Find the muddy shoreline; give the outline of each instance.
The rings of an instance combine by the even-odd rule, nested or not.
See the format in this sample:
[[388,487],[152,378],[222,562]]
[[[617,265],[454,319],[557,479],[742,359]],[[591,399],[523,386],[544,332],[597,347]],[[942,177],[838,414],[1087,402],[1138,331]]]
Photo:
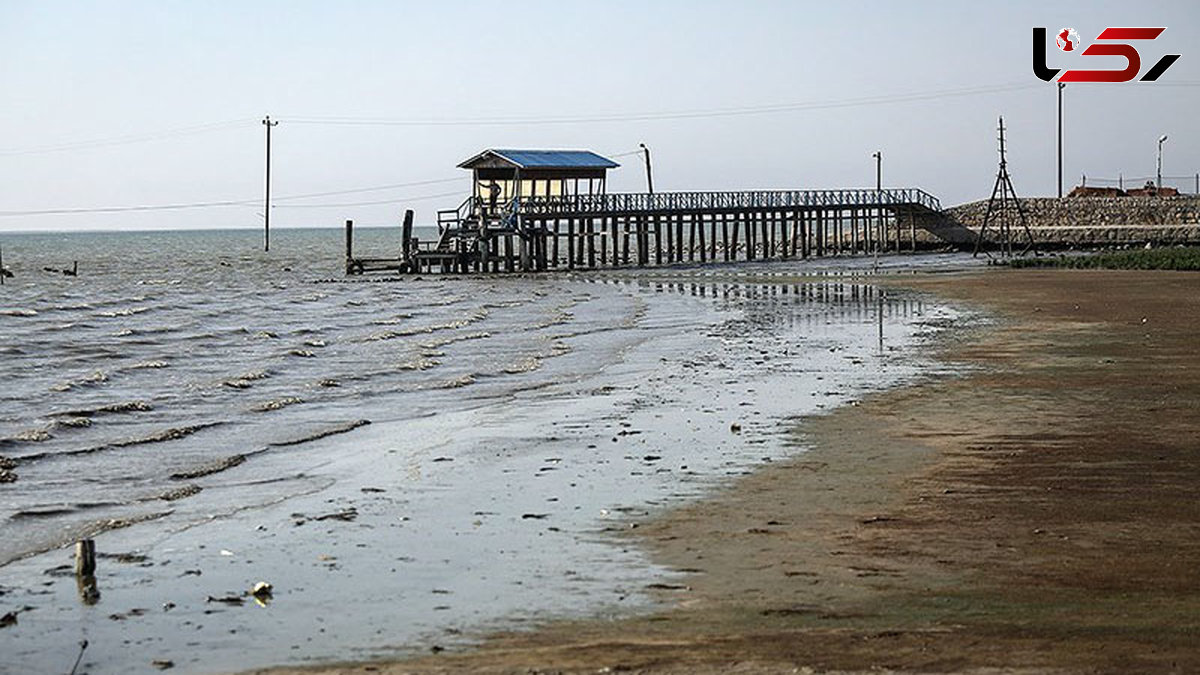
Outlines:
[[1192,672],[1200,669],[1200,592],[1193,574],[1200,560],[1200,504],[1193,495],[1200,478],[1195,442],[1200,426],[1200,276],[1191,273],[993,270],[899,279],[894,283],[996,313],[1002,321],[985,331],[956,332],[940,343],[943,359],[972,369],[969,375],[888,391],[802,424],[796,431],[816,446],[813,451],[738,480],[714,498],[674,510],[630,535],[661,564],[688,572],[681,585],[660,591],[674,603],[667,611],[635,619],[554,623],[536,632],[496,636],[480,650],[404,661],[326,667],[323,672],[717,672],[867,671],[976,672]]

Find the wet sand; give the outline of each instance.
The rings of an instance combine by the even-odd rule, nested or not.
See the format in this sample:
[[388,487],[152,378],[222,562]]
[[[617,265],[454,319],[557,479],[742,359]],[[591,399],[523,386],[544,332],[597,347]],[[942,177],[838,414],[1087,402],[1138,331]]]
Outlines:
[[970,369],[968,374],[881,393],[822,417],[800,421],[794,432],[815,446],[810,452],[735,481],[714,497],[646,522],[627,536],[660,564],[687,572],[680,583],[659,589],[670,608],[641,618],[552,623],[535,632],[498,635],[474,652],[440,653],[409,661],[328,667],[323,672],[777,672],[885,670],[935,672],[1195,672],[1200,670],[1200,502],[1194,493],[1200,482],[1200,276],[1191,273],[991,270],[896,279],[894,283],[989,311],[1001,318],[996,325],[941,337],[942,357]]

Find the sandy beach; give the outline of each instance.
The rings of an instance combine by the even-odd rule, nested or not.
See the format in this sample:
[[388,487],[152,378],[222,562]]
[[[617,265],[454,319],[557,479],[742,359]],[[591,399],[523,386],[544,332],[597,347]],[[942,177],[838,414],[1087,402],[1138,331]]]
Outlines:
[[1190,273],[991,270],[897,278],[890,282],[997,315],[996,325],[946,333],[940,340],[941,356],[968,372],[876,394],[855,405],[797,423],[793,433],[814,446],[812,451],[734,481],[713,497],[649,520],[627,536],[658,564],[686,572],[679,584],[659,588],[670,608],[642,618],[551,623],[534,632],[497,635],[475,651],[437,653],[411,661],[328,666],[316,672],[887,672],[1193,672],[1200,668],[1200,597],[1193,573],[1200,558],[1200,503],[1194,498],[1200,467],[1193,456],[1200,419],[1199,349],[1200,277]]

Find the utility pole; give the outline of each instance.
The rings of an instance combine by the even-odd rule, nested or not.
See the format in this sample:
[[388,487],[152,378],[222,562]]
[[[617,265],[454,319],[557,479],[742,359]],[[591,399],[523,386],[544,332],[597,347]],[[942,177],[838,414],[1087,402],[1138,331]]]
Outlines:
[[271,178],[271,129],[279,124],[279,121],[272,122],[268,114],[262,122],[266,128],[266,152],[264,224],[264,251],[269,252],[270,232],[269,226],[271,209],[270,200]]
[[881,166],[882,160],[882,155],[881,151],[876,151],[872,156],[876,159],[877,169],[877,191],[882,191],[882,182],[881,178],[882,174]]
[[1057,85],[1058,93],[1058,127],[1057,150],[1058,186],[1058,199],[1063,198],[1063,92],[1066,83],[1059,82]]
[[648,191],[651,195],[654,193],[652,177],[651,162],[650,152],[647,146],[643,143],[639,143],[639,147],[643,150],[646,172]]

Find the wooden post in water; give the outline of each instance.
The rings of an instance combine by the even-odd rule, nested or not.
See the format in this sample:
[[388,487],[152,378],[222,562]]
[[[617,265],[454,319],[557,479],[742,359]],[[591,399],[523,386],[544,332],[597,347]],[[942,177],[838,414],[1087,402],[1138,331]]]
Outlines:
[[763,246],[763,260],[771,259],[774,254],[774,231],[773,214],[768,211],[761,213],[761,222]]
[[401,235],[402,245],[401,258],[402,262],[406,263],[411,260],[412,248],[411,246],[414,215],[413,209],[406,209],[404,216]]
[[684,258],[684,239],[683,216],[680,212],[674,216],[676,237],[675,240],[675,262],[682,262]]
[[559,248],[560,226],[560,220],[556,218],[553,225],[553,231],[551,247],[551,265],[557,268],[559,265]]
[[600,265],[603,266],[606,261],[608,250],[608,239],[606,231],[606,217],[601,215],[599,226],[600,245],[599,260]]
[[660,218],[656,213],[652,218],[655,254],[655,265],[662,265],[662,238]]
[[743,217],[738,214],[731,214],[731,218],[733,227],[733,231],[730,235],[730,257],[726,258],[729,261],[737,262],[738,256],[738,228]]
[[75,548],[75,574],[79,576],[94,575],[96,566],[95,559],[95,548],[94,541],[90,539],[85,539],[77,542]]
[[756,243],[754,215],[751,211],[747,211],[743,213],[744,229],[744,234],[746,249],[746,254],[745,261],[752,261],[755,257],[755,249]]
[[790,253],[790,240],[788,234],[788,222],[789,224],[788,212],[777,212],[777,217],[779,222],[780,232],[780,253],[782,258],[787,259]]
[[[688,262],[695,262],[696,256],[696,214],[688,214],[687,216],[680,215],[680,220],[684,216],[688,221]],[[703,231],[701,231],[701,237],[703,237]],[[700,247],[704,247],[703,242]],[[703,251],[700,256],[703,257]]]
[[898,254],[901,250],[901,241],[902,231],[899,212],[898,210],[894,212],[895,228],[895,252]]
[[717,218],[716,214],[709,214],[710,235],[709,239],[710,245],[709,259],[715,263],[717,256],[717,223],[716,225]]
[[[632,221],[630,217],[626,216],[624,222],[619,225],[621,233],[623,245],[622,250],[622,264],[626,266],[630,266],[630,251],[631,231]],[[640,247],[640,239],[639,244]]]
[[806,210],[801,212],[800,217],[800,233],[801,255],[802,259],[807,259],[809,256],[809,232],[810,220],[808,211]]
[[693,215],[693,228],[697,230],[699,250],[699,257],[702,264],[708,260],[705,238],[704,225],[704,219],[703,214],[697,213]]
[[573,217],[568,220],[568,239],[567,244],[568,270],[574,270],[576,265],[576,236],[576,221]]
[[588,261],[587,265],[588,269],[594,269],[596,265],[595,236],[595,223],[594,219],[590,217],[586,219],[586,240]]
[[345,262],[346,274],[350,275],[353,270],[352,243],[353,239],[353,220],[345,220]]
[[723,261],[728,262],[731,260],[731,252],[730,237],[728,219],[728,214],[722,213],[720,216],[722,235]]
[[95,578],[96,562],[94,541],[90,538],[77,541],[75,548],[75,572],[78,592],[82,601],[89,605],[94,604],[100,597]]
[[[612,242],[612,253],[611,264],[613,268],[619,266],[621,257],[620,252],[622,239],[618,222],[618,218],[616,215],[608,216],[609,230]],[[628,258],[627,249],[627,245],[628,239],[626,235],[624,239],[626,246],[626,263]]]
[[665,225],[665,243],[666,251],[665,249],[666,259],[668,264],[674,261],[674,229],[672,223],[672,217],[667,214]]

